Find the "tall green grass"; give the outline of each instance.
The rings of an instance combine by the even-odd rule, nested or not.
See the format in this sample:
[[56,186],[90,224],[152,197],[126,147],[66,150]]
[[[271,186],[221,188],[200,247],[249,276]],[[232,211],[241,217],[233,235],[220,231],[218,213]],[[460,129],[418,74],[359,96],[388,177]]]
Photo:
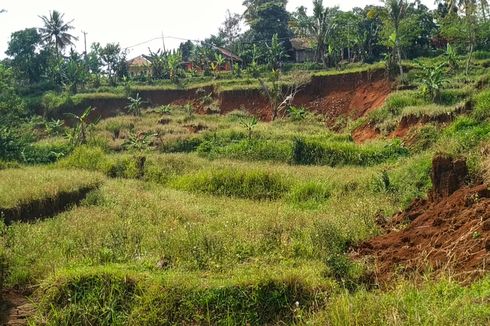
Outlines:
[[0,184],[0,209],[13,208],[30,202],[47,198],[54,198],[64,192],[73,192],[88,187],[94,187],[101,183],[102,177],[100,174],[77,170],[69,170],[53,169],[38,167],[31,167],[27,168],[23,168],[0,170],[0,180],[3,180]]
[[330,301],[327,310],[309,322],[315,325],[458,325],[486,325],[490,323],[490,308],[488,304],[488,299],[490,295],[490,281],[488,277],[468,287],[463,286],[449,279],[436,281],[427,280],[421,287],[405,281],[396,286],[393,290],[386,291],[360,291],[353,294],[347,293],[336,296]]
[[187,191],[200,192],[221,196],[230,196],[242,198],[259,199],[277,199],[290,189],[290,185],[282,179],[280,175],[259,170],[255,170],[242,171],[234,169],[223,168],[218,170],[206,170],[181,177],[172,182],[171,186]]

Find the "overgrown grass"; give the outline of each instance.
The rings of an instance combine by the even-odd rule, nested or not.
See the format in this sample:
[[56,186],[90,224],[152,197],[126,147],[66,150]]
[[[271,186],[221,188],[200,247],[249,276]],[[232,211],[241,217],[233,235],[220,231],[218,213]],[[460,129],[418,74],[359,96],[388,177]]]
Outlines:
[[10,286],[20,286],[37,282],[57,270],[67,266],[95,266],[116,263],[124,263],[151,269],[164,258],[167,268],[196,271],[230,271],[241,265],[267,265],[300,264],[304,262],[322,264],[329,255],[338,252],[336,248],[343,247],[346,242],[354,243],[377,233],[373,220],[380,211],[390,214],[399,208],[384,194],[379,192],[371,193],[360,190],[351,185],[330,198],[320,209],[312,211],[267,201],[260,202],[238,199],[197,195],[166,189],[141,182],[120,180],[106,182],[99,191],[87,197],[84,205],[56,217],[33,224],[14,224],[5,237],[9,244],[6,253],[9,270],[7,281]]
[[293,268],[287,271],[270,269],[268,271],[246,268],[231,277],[223,275],[207,276],[191,273],[162,272],[159,276],[130,270],[125,266],[115,266],[100,268],[88,268],[58,272],[55,276],[45,281],[37,294],[41,298],[37,320],[48,320],[50,325],[71,324],[126,325],[161,325],[186,323],[193,324],[268,324],[280,322],[295,323],[300,322],[313,312],[324,306],[329,293],[335,290],[335,286],[307,268]]
[[176,179],[171,185],[176,188],[189,191],[206,193],[221,196],[230,196],[242,198],[259,199],[276,199],[280,197],[289,190],[290,185],[285,182],[279,175],[259,170],[243,171],[226,168],[224,169],[198,172]]
[[54,198],[64,192],[73,192],[85,188],[95,187],[102,182],[102,178],[100,174],[84,171],[53,169],[38,167],[30,167],[28,168],[23,168],[0,170],[0,180],[3,180],[0,184],[0,207],[5,209],[8,208],[13,208],[26,203],[47,198]]
[[490,295],[490,281],[488,277],[468,287],[463,286],[449,279],[436,282],[429,280],[421,286],[417,286],[409,282],[403,282],[399,284],[392,290],[386,292],[380,291],[360,291],[354,294],[346,293],[332,298],[326,311],[312,320],[310,324],[319,325],[426,325],[487,325],[490,321],[490,308],[488,304],[488,299]]

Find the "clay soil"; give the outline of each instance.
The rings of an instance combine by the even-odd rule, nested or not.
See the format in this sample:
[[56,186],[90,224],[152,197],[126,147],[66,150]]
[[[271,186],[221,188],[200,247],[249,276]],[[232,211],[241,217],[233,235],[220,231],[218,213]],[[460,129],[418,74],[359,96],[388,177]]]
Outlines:
[[454,186],[461,186],[464,178],[465,168],[460,161],[451,162],[438,159],[433,162],[433,168],[442,168],[443,172],[433,172],[432,178],[435,186],[430,195],[428,200],[417,200],[405,211],[397,215],[385,226],[386,234],[372,239],[360,245],[352,254],[355,259],[367,258],[375,263],[375,276],[380,284],[386,283],[394,277],[402,275],[419,275],[425,272],[448,273],[462,282],[468,282],[490,271],[490,191],[487,185],[463,186],[454,191]]
[[[382,69],[378,71],[351,73],[327,76],[316,76],[300,91],[293,102],[294,106],[301,106],[324,116],[333,122],[338,117],[343,116],[356,119],[382,106],[385,100],[391,91],[391,84],[386,78]],[[259,89],[235,90],[228,90],[217,93],[211,88],[207,88],[204,93],[212,95],[222,115],[234,110],[245,110],[263,120],[269,122],[272,118],[272,111],[266,98]],[[146,104],[152,106],[172,104],[177,105],[183,105],[192,102],[198,113],[207,113],[201,102],[196,88],[187,90],[156,90],[139,92]],[[70,110],[79,115],[88,106],[94,107],[96,111],[92,114],[92,119],[116,116],[127,111],[125,107],[127,101],[123,99],[96,99],[85,101],[75,108]]]

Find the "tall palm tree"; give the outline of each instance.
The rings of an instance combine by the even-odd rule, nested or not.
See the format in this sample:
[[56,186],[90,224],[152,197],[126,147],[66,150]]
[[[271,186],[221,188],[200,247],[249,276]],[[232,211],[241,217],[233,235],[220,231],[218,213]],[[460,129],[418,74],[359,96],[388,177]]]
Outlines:
[[394,31],[394,39],[393,54],[394,60],[398,66],[400,71],[400,75],[403,75],[403,68],[401,63],[400,34],[400,26],[403,19],[405,18],[408,6],[407,0],[384,0],[386,10],[391,21],[393,25]]
[[40,16],[45,26],[39,29],[42,35],[42,38],[44,42],[55,45],[56,53],[59,54],[65,48],[69,45],[74,45],[73,41],[78,40],[78,38],[68,33],[68,31],[75,28],[71,24],[74,20],[65,23],[63,19],[64,15],[59,12],[55,10],[49,13],[49,17],[45,16]]

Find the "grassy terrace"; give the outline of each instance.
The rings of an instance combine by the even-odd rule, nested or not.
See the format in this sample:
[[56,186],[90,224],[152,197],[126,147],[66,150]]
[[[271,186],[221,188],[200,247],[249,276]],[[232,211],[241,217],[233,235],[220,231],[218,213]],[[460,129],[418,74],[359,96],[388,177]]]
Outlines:
[[48,198],[54,198],[58,196],[62,193],[76,192],[83,188],[94,188],[100,184],[102,180],[101,175],[84,171],[71,170],[51,169],[36,167],[14,169],[0,170],[0,178],[2,181],[0,185],[0,206],[2,209],[9,208],[14,208],[33,201],[42,200]]
[[[167,106],[144,109],[141,116],[122,115],[104,120],[89,128],[90,137],[85,145],[76,147],[56,162],[44,167],[7,168],[0,172],[0,207],[14,208],[30,203],[89,188],[84,196],[36,223],[15,223],[1,228],[0,261],[5,267],[3,288],[32,289],[36,312],[31,318],[32,324],[65,325],[257,324],[332,325],[403,325],[424,324],[485,325],[490,321],[488,276],[467,287],[459,284],[448,275],[435,279],[430,273],[414,280],[402,273],[386,287],[380,288],[372,278],[373,262],[368,260],[351,260],[349,249],[383,232],[377,223],[406,208],[417,198],[424,198],[431,186],[429,174],[433,155],[438,152],[467,157],[473,179],[488,178],[488,149],[490,138],[489,90],[473,88],[482,72],[477,66],[466,87],[460,88],[461,76],[452,76],[443,92],[442,103],[433,103],[414,90],[394,92],[382,107],[358,121],[346,121],[343,129],[329,130],[322,118],[311,113],[251,125],[252,116],[239,110],[223,115],[199,115],[185,106]],[[390,132],[407,116],[438,116],[453,114],[452,120],[414,127],[407,139],[391,139]],[[388,131],[377,139],[358,144],[353,141],[351,130],[370,123]],[[69,144],[59,135],[42,135],[34,147],[48,151]],[[472,109],[463,112],[457,108],[469,100]]]

